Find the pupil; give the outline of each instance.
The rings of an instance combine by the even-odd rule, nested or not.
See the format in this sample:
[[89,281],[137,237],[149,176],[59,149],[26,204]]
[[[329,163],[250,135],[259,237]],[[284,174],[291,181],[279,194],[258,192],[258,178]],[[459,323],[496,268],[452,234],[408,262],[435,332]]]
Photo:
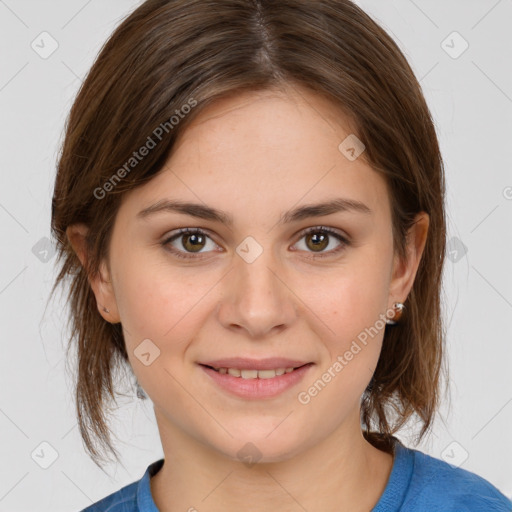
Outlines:
[[318,248],[322,249],[326,247],[326,244],[327,236],[328,235],[315,233],[316,234],[310,235],[313,240],[313,248],[319,249]]
[[[196,251],[201,249],[201,243],[205,243],[202,241],[198,241],[198,239],[202,239],[202,235],[196,234],[187,234],[189,235],[185,235],[185,241],[182,245],[188,250]],[[187,243],[192,243],[191,247],[187,247]]]

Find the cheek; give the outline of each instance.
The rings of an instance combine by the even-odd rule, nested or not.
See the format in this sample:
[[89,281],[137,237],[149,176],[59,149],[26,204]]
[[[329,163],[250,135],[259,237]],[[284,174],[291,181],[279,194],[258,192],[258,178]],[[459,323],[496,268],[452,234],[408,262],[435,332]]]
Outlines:
[[328,291],[322,293],[318,290],[316,301],[324,315],[328,317],[333,324],[333,328],[339,335],[346,333],[354,334],[353,330],[362,329],[373,324],[380,314],[385,311],[387,303],[386,273],[380,264],[367,265],[369,266],[352,267],[342,270],[337,277],[330,280]]
[[342,420],[358,403],[374,372],[380,355],[385,327],[384,317],[386,302],[378,284],[370,282],[363,286],[360,279],[338,280],[340,287],[335,296],[331,294],[331,303],[325,296],[321,299],[325,313],[321,318],[330,329],[323,328],[322,340],[326,355],[314,378],[302,387],[303,394],[298,397],[301,404],[312,402],[314,410],[319,414],[326,409],[332,411],[330,420],[333,425]]
[[370,255],[364,259],[360,253],[357,264],[348,264],[333,275],[322,289],[315,287],[314,291],[308,295],[308,302],[320,321],[323,341],[329,355],[329,361],[334,362],[341,356],[348,362],[345,373],[361,373],[371,376],[369,368],[373,369],[377,362],[380,352],[385,325],[384,315],[387,307],[387,279],[386,262]]
[[141,252],[123,258],[117,268],[116,299],[123,327],[127,332],[127,344],[134,345],[146,338],[153,339],[159,344],[172,337],[174,341],[185,331],[191,332],[192,326],[197,324],[197,316],[201,310],[197,306],[206,295],[211,285],[206,279],[199,280],[192,272],[177,268],[173,268],[161,261],[156,262]]

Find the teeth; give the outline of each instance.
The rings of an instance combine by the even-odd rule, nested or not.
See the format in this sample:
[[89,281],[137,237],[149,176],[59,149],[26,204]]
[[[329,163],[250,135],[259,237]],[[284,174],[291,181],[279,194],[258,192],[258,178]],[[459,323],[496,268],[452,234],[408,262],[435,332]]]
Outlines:
[[285,373],[290,373],[294,370],[293,366],[288,368],[282,368],[266,370],[239,369],[233,368],[215,368],[215,370],[222,374],[228,374],[235,377],[240,377],[246,379],[253,379],[258,378],[263,379],[267,379],[282,375]]

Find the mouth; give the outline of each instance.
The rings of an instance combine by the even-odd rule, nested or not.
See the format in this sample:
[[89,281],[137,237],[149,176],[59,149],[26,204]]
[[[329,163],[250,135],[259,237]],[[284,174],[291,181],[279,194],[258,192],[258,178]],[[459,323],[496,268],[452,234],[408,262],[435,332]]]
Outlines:
[[294,366],[259,369],[249,368],[251,369],[220,366],[221,367],[200,363],[198,365],[208,378],[208,382],[214,385],[216,389],[241,398],[258,400],[265,399],[269,399],[280,395],[298,385],[315,364],[311,362]]
[[306,363],[299,366],[282,367],[273,369],[244,369],[228,367],[216,367],[204,364],[199,364],[202,366],[210,369],[222,375],[229,375],[236,378],[248,379],[269,379],[286,374],[292,373],[296,370],[313,364],[314,363]]

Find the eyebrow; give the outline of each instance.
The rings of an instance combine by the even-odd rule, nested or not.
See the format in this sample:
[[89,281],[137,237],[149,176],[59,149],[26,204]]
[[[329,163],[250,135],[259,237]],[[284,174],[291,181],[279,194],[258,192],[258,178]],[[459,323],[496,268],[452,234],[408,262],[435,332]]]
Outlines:
[[[221,223],[232,228],[234,222],[232,217],[227,213],[217,209],[201,204],[168,199],[163,199],[154,204],[147,207],[142,210],[137,214],[137,218],[145,219],[154,214],[164,212],[169,212],[180,213],[202,219]],[[365,204],[356,200],[344,198],[338,198],[315,204],[310,204],[298,207],[282,214],[278,224],[285,224],[300,221],[308,218],[324,216],[339,212],[351,211],[366,214],[373,214],[372,210]]]

